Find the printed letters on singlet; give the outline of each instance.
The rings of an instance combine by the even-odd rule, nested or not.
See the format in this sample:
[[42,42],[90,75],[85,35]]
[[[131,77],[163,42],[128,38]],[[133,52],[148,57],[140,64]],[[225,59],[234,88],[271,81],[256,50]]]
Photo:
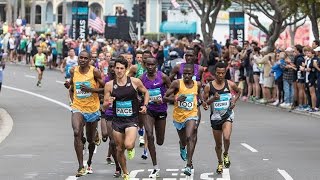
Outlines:
[[81,87],[80,85],[82,84],[88,87],[91,87],[91,85],[89,81],[85,81],[83,82],[77,82],[75,83],[76,87],[76,93],[77,97],[81,99],[83,98],[87,98],[91,96],[93,94],[90,92],[85,92],[81,91]]
[[186,97],[185,101],[180,101],[176,102],[178,103],[178,107],[186,110],[192,110],[194,106],[194,95],[192,94],[186,94],[183,96],[187,96]]
[[122,117],[129,117],[133,115],[132,105],[132,101],[116,101],[116,115]]
[[213,103],[214,109],[214,110],[219,111],[226,110],[228,109],[230,105],[230,101],[231,95],[230,93],[225,93],[227,94],[220,94],[220,99],[216,101]]
[[151,103],[151,104],[157,101],[162,101],[162,98],[160,88],[155,88],[157,89],[148,89],[150,97],[149,103]]

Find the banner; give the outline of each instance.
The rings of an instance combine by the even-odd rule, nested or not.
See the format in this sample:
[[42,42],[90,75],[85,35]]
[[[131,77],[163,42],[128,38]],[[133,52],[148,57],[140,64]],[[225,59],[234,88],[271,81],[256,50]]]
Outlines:
[[238,40],[240,46],[242,47],[243,45],[245,35],[244,26],[245,28],[244,16],[244,12],[229,12],[229,33],[230,41],[232,44],[233,40]]
[[71,35],[72,39],[78,39],[78,38],[82,39],[86,39],[86,38],[88,35],[88,15],[89,13],[88,2],[78,1],[73,1],[72,4],[72,24]]

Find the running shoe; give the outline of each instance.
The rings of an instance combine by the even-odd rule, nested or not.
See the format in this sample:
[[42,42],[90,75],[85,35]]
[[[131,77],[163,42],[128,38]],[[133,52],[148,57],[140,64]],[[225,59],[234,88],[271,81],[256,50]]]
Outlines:
[[228,154],[224,154],[223,156],[224,166],[227,168],[229,168],[231,164],[229,155]]
[[145,149],[144,148],[143,153],[141,157],[142,159],[146,160],[148,158],[147,149]]
[[123,176],[123,180],[130,180],[130,178],[129,174],[124,174]]
[[113,165],[116,164],[112,161],[111,157],[107,157],[106,160],[108,165]]
[[185,175],[190,176],[191,176],[192,172],[192,167],[188,166],[186,166],[184,172]]
[[113,175],[114,178],[119,178],[121,175],[121,171],[118,170],[117,169]]
[[88,165],[86,170],[87,172],[87,174],[93,174],[93,170],[91,166]]
[[134,158],[135,154],[135,149],[134,148],[130,150],[127,150],[127,156],[129,160],[132,160]]
[[144,134],[144,129],[143,128],[139,128],[138,132],[139,136],[143,136]]
[[140,136],[139,139],[139,146],[142,147],[143,147],[145,143],[144,136]]
[[180,156],[183,161],[186,161],[187,159],[187,151],[185,147],[181,148],[183,147],[180,147]]
[[154,169],[149,176],[149,178],[158,178],[161,176],[159,175],[160,169]]
[[76,174],[76,177],[78,177],[86,175],[87,173],[86,169],[83,167],[79,169],[78,170]]
[[216,170],[216,173],[221,174],[223,173],[223,163],[221,162],[220,161]]

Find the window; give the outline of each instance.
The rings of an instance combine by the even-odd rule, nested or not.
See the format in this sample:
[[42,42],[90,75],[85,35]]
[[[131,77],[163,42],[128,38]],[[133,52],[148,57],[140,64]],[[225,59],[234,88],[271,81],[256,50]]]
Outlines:
[[61,4],[58,8],[58,23],[62,23],[63,11],[63,7]]
[[27,6],[25,9],[25,18],[28,24],[29,22],[30,24],[30,18],[31,8]]
[[35,20],[35,24],[41,24],[41,6],[37,5],[36,7]]

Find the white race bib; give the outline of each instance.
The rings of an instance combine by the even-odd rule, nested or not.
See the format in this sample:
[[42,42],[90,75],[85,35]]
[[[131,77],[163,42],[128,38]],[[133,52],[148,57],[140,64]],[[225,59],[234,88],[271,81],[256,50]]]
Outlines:
[[91,92],[85,92],[81,91],[81,87],[80,85],[82,84],[88,87],[92,87],[91,86],[90,82],[86,81],[82,82],[77,82],[75,83],[76,87],[76,93],[77,97],[81,99],[90,97],[92,94]]

